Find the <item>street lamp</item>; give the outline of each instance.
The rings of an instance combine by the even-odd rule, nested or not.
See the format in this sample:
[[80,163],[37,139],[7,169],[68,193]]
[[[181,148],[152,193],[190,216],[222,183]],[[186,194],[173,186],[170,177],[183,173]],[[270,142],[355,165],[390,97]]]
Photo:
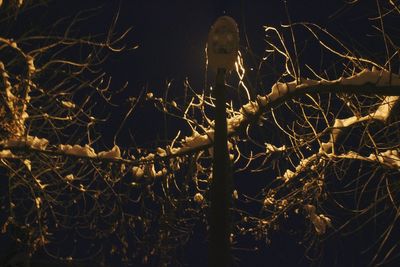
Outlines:
[[212,26],[208,36],[207,51],[208,64],[210,68],[217,71],[214,90],[215,102],[215,114],[213,168],[210,196],[211,203],[210,214],[209,263],[209,267],[226,267],[231,266],[232,260],[230,249],[231,220],[230,215],[230,207],[232,188],[232,174],[227,141],[226,98],[225,77],[227,72],[233,69],[238,55],[239,39],[239,32],[236,22],[231,17],[225,16],[221,16]]

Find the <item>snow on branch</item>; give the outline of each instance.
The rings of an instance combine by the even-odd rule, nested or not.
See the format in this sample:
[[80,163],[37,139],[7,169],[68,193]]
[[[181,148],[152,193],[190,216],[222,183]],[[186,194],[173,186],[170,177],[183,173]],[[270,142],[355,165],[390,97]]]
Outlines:
[[329,142],[321,144],[321,150],[328,153],[333,149],[333,146],[338,139],[339,136],[344,128],[347,128],[362,122],[376,120],[385,123],[388,119],[392,112],[393,108],[400,100],[400,96],[386,96],[379,106],[375,111],[367,115],[360,117],[354,116],[343,119],[335,119],[334,125],[332,127],[332,131],[331,136]]
[[274,106],[295,95],[310,93],[324,93],[328,92],[335,93],[352,93],[363,94],[372,93],[378,95],[389,95],[400,96],[400,76],[383,69],[371,68],[373,70],[365,69],[360,72],[348,77],[341,77],[335,80],[317,80],[301,78],[287,83],[278,82],[273,85],[270,93],[266,96],[259,97],[261,105],[264,107]]
[[10,150],[21,148],[27,149],[31,149],[37,152],[49,153],[50,154],[72,155],[72,156],[92,158],[114,160],[122,160],[120,148],[116,144],[111,150],[105,151],[101,151],[97,153],[95,151],[91,146],[87,144],[83,146],[75,144],[76,145],[61,144],[57,146],[57,151],[54,151],[47,148],[50,146],[48,139],[29,135],[25,137],[14,137],[0,142],[1,146],[6,149],[0,151],[0,158],[5,157],[15,157]]
[[67,155],[71,155],[79,157],[84,157],[101,159],[112,160],[118,160],[122,159],[121,157],[121,153],[120,149],[116,144],[111,150],[105,151],[101,151],[97,153],[95,151],[91,146],[87,144],[83,146],[77,145],[66,145],[60,144],[58,147],[58,152],[61,152]]
[[96,157],[97,155],[93,148],[92,148],[88,145],[83,146],[77,145],[64,145],[62,144],[58,146],[59,151],[63,152],[68,155],[81,156],[92,158]]
[[313,205],[308,204],[307,206],[306,204],[304,208],[306,212],[307,212],[310,219],[314,226],[315,230],[318,235],[321,235],[325,233],[326,231],[327,226],[329,227],[333,226],[331,224],[331,219],[328,217],[322,214],[319,214],[319,216],[316,212],[316,207]]
[[48,139],[43,138],[39,138],[35,136],[31,136],[29,135],[25,137],[14,137],[0,142],[1,145],[7,148],[29,147],[33,149],[41,150],[45,150],[49,143]]
[[98,153],[98,157],[100,158],[111,159],[119,159],[121,158],[121,154],[120,149],[117,145],[114,145],[114,146],[111,150],[107,151],[103,151]]
[[326,160],[335,159],[339,159],[358,160],[368,162],[372,164],[377,163],[384,167],[389,169],[400,170],[400,154],[399,150],[394,149],[390,150],[382,151],[377,154],[372,153],[368,156],[364,156],[356,152],[352,151],[347,152],[342,154],[327,154],[321,151],[311,155],[301,160],[294,170],[287,169],[282,176],[278,176],[277,179],[283,180],[284,183],[287,183],[294,179],[303,173],[309,171],[313,171],[317,169],[320,163]]
[[211,144],[214,138],[214,130],[212,129],[208,129],[205,134],[200,134],[196,131],[195,130],[192,136],[186,137],[182,140],[182,146],[179,151],[179,149],[174,151],[176,153],[180,152],[180,150],[184,151],[188,149],[206,145]]
[[372,163],[378,163],[388,168],[400,170],[400,155],[398,150],[394,149],[392,150],[388,150],[380,152],[377,153],[379,154],[371,154],[367,157],[368,156],[363,156],[355,152],[351,151],[348,152],[344,154],[338,155],[332,155],[332,157],[340,159],[353,159],[360,160]]
[[7,149],[8,150],[0,150],[0,159],[3,158],[14,158],[16,157],[11,151]]

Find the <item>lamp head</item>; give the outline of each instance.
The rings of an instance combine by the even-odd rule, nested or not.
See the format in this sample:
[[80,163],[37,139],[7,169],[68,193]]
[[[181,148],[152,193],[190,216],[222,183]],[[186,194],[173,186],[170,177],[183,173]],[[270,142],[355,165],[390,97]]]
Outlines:
[[218,18],[216,22],[212,26],[208,36],[207,49],[208,64],[211,69],[216,70],[220,69],[224,69],[228,71],[232,70],[235,66],[235,62],[237,58],[239,49],[239,32],[237,24],[234,19],[228,16],[223,16]]

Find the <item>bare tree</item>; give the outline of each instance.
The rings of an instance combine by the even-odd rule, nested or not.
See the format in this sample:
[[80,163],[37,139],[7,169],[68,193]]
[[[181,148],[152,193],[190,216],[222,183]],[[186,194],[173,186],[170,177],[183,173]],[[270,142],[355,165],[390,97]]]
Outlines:
[[[118,220],[132,220],[124,214],[117,203],[129,204],[121,199],[126,197],[117,187],[126,182],[122,180],[126,173],[118,145],[108,150],[99,140],[102,134],[97,131],[97,125],[106,120],[106,114],[98,113],[94,116],[95,103],[102,105],[114,105],[112,96],[125,88],[110,90],[111,78],[104,73],[101,66],[108,55],[132,49],[121,42],[129,30],[118,35],[114,32],[117,15],[113,20],[108,31],[100,37],[73,36],[76,25],[88,19],[88,11],[83,11],[74,17],[60,20],[55,23],[55,28],[46,28],[42,35],[22,34],[18,36],[0,36],[1,105],[0,110],[1,167],[7,172],[2,177],[2,233],[10,233],[26,252],[29,256],[41,249],[54,258],[71,260],[75,257],[82,258],[96,256],[102,248],[100,243],[94,245],[92,241],[96,236],[103,238],[117,231]],[[5,28],[18,22],[19,18],[28,14],[33,3],[21,1],[15,2],[10,1],[1,6],[2,24]],[[63,32],[57,33],[58,27],[65,20],[70,21]],[[125,242],[126,236],[120,230],[117,235],[120,242]],[[97,153],[93,151],[96,147],[105,151]],[[69,246],[69,251],[59,252]],[[73,245],[80,239],[79,246]],[[49,250],[47,244],[51,244]]]
[[[124,50],[119,43],[125,35],[115,36],[113,23],[105,41],[71,37],[68,28],[63,35],[28,36],[17,39],[0,37],[1,70],[1,165],[7,172],[2,201],[7,218],[2,227],[3,232],[12,232],[18,242],[25,243],[30,254],[43,250],[53,257],[68,260],[92,256],[106,250],[119,255],[127,264],[140,263],[153,265],[182,264],[176,253],[191,238],[196,225],[208,226],[209,188],[212,177],[214,122],[214,101],[212,88],[195,89],[185,80],[181,99],[169,97],[168,88],[162,98],[147,90],[132,100],[127,116],[142,104],[151,104],[180,127],[174,138],[156,141],[154,146],[121,148],[114,142],[112,149],[102,146],[101,133],[96,131],[96,124],[103,121],[95,112],[95,101],[113,104],[113,92],[106,74],[93,70],[101,61],[102,50],[117,52]],[[271,90],[264,85],[249,86],[245,50],[236,62],[236,77],[228,82],[230,100],[226,104],[230,155],[235,173],[234,181],[231,243],[233,248],[254,250],[273,245],[272,234],[292,233],[302,243],[311,262],[317,265],[326,263],[330,252],[323,249],[344,236],[354,236],[367,230],[371,238],[358,251],[366,254],[355,262],[359,264],[381,265],[398,262],[399,172],[400,166],[399,95],[400,89],[398,36],[384,25],[386,20],[398,20],[400,16],[398,5],[392,1],[377,2],[376,17],[368,21],[382,38],[382,54],[371,56],[346,45],[326,29],[314,24],[292,22],[288,14],[288,24],[280,27],[265,26],[267,47],[258,67],[260,75],[270,69]],[[319,68],[307,63],[300,53],[315,47],[329,55],[330,61]],[[66,58],[65,49],[83,49],[88,52],[79,58]],[[70,244],[74,250],[59,252],[60,241]],[[257,246],[245,247],[243,239],[252,238]],[[307,46],[297,41],[300,35],[314,45]],[[103,247],[101,240],[114,240]]]

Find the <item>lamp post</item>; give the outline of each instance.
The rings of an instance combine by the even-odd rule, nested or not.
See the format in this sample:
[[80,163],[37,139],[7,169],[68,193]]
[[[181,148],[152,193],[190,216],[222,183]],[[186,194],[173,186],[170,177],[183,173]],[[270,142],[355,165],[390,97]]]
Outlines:
[[232,186],[232,175],[227,142],[226,98],[225,77],[228,72],[233,69],[238,55],[239,35],[237,24],[231,17],[223,16],[218,18],[211,28],[208,38],[207,47],[208,66],[216,72],[214,93],[215,99],[215,116],[213,158],[213,167],[211,187],[210,191],[211,205],[210,211],[209,264],[210,267],[220,267],[231,266],[232,260],[230,249],[231,220],[230,213]]

